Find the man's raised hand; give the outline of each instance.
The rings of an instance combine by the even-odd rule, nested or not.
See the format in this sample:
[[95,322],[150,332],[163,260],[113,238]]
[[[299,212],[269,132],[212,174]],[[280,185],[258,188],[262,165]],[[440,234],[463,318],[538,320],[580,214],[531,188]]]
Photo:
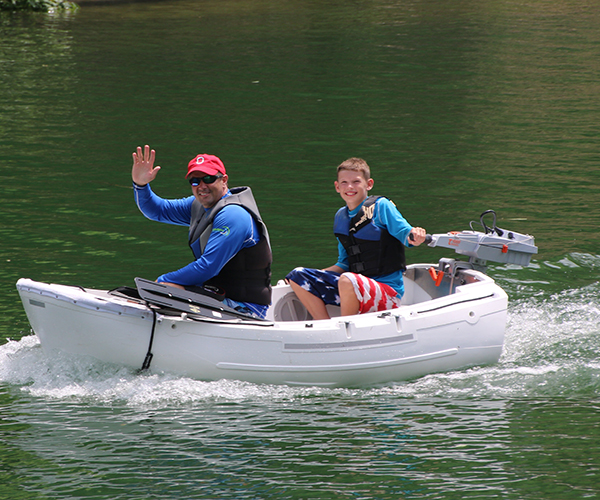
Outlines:
[[145,144],[143,152],[141,147],[137,147],[137,151],[133,153],[132,181],[139,186],[143,186],[154,180],[161,167],[159,166],[154,167],[155,154],[155,150],[150,150],[149,146]]

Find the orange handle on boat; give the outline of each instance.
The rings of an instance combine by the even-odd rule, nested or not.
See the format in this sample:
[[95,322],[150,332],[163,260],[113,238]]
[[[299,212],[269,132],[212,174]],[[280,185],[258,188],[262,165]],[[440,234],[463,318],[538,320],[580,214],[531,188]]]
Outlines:
[[436,281],[437,280],[438,274],[434,267],[430,267],[428,270],[429,273],[432,279],[432,280]]
[[443,279],[444,275],[444,273],[442,272],[438,272],[437,274],[437,278],[435,282],[436,287],[439,287]]
[[439,287],[443,279],[444,274],[443,272],[439,272],[433,267],[429,267],[428,271],[431,277],[435,282],[435,287]]

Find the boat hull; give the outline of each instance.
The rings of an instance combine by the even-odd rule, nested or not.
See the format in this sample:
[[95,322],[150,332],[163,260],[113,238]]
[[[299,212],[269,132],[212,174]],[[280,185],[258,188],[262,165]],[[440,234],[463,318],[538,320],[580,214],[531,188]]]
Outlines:
[[[19,280],[17,287],[33,330],[47,353],[58,351],[91,356],[102,361],[141,368],[151,345],[151,371],[174,373],[202,380],[236,379],[256,383],[335,387],[364,387],[410,379],[436,372],[442,372],[498,362],[502,351],[507,310],[507,295],[489,277],[481,275],[467,285],[457,287],[452,294],[430,300],[424,300],[389,311],[318,321],[305,318],[294,321],[279,321],[273,311],[276,305],[291,293],[287,285],[281,284],[274,288],[274,306],[269,314],[271,321],[222,320],[185,314],[158,312],[134,300],[110,295],[104,291],[41,283],[26,279]],[[416,290],[407,295],[419,295]]]

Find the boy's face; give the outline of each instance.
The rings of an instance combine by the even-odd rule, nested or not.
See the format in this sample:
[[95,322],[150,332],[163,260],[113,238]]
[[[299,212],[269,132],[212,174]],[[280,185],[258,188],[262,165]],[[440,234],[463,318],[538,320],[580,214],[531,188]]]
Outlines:
[[368,192],[372,187],[374,183],[373,179],[366,179],[362,173],[358,171],[342,170],[338,174],[338,179],[335,183],[335,188],[347,205],[350,210],[357,208],[368,196]]

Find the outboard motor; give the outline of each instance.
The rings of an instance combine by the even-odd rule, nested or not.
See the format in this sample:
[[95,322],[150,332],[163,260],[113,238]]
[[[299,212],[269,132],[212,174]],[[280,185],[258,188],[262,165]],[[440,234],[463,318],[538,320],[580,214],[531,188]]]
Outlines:
[[[469,257],[468,265],[463,262],[449,265],[454,268],[459,267],[463,268],[468,267],[485,272],[487,267],[487,261],[525,266],[529,264],[533,254],[537,254],[538,250],[535,245],[533,236],[498,228],[496,224],[496,213],[492,210],[487,210],[480,215],[480,222],[484,232],[476,231],[472,228],[475,221],[470,222],[471,231],[450,232],[445,234],[433,234],[426,241],[430,247],[441,247],[453,249],[457,254]],[[448,271],[448,259],[441,259],[439,271]],[[489,214],[493,215],[493,222],[491,227],[485,223],[484,217]]]

